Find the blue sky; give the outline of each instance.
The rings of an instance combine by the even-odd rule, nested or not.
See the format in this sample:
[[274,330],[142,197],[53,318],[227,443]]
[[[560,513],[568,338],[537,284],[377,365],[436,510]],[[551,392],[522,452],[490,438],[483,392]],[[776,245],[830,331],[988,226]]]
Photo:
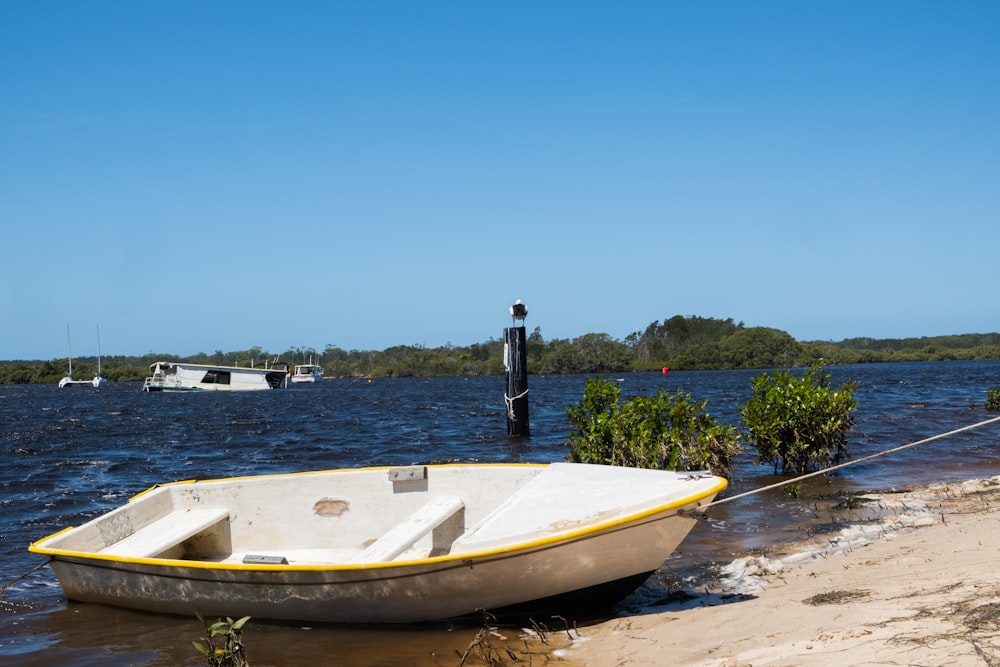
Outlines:
[[797,339],[890,338],[998,331],[997,257],[1000,218],[1000,3],[898,1],[414,2],[13,1],[0,4],[0,209],[5,247],[0,268],[0,359],[53,359],[65,355],[65,326],[72,327],[74,355],[94,354],[97,324],[104,354],[193,353],[261,347],[275,353],[291,347],[381,349],[394,345],[465,345],[501,337],[510,303],[521,297],[531,309],[526,324],[548,340],[601,332],[618,339],[676,314],[723,318],[785,330]]

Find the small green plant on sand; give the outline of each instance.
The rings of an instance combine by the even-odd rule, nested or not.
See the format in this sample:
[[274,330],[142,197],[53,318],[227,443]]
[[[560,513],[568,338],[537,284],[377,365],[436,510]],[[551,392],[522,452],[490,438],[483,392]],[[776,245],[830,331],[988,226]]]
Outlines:
[[242,628],[251,617],[245,616],[235,621],[231,618],[219,619],[210,623],[199,613],[197,617],[205,627],[204,643],[196,641],[192,642],[196,650],[204,656],[208,667],[249,667],[244,646],[242,642]]
[[620,384],[598,378],[588,378],[583,397],[579,404],[566,409],[572,429],[569,438],[570,453],[566,456],[570,461],[632,467],[686,471],[710,469],[715,474],[730,477],[733,459],[741,450],[738,433],[734,427],[719,423],[705,411],[708,401],[693,401],[690,395],[679,391],[674,394],[659,390],[655,396],[637,396],[620,401]]

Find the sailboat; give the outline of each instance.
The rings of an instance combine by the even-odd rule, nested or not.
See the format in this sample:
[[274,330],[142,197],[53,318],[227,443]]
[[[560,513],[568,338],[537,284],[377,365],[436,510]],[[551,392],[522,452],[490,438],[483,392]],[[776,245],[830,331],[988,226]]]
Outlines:
[[101,376],[101,358],[100,347],[99,324],[97,328],[98,351],[97,372],[92,380],[77,380],[73,379],[72,363],[72,356],[69,326],[67,324],[68,364],[68,375],[61,379],[58,385],[59,389],[69,386],[91,386],[96,388],[107,385],[107,380]]

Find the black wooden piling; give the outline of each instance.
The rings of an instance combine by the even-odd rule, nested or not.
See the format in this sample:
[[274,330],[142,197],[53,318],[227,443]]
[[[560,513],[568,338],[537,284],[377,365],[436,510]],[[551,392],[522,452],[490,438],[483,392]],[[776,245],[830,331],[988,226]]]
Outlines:
[[530,436],[528,413],[527,350],[525,328],[516,326],[504,329],[504,364],[506,372],[506,386],[505,401],[507,409],[507,436]]

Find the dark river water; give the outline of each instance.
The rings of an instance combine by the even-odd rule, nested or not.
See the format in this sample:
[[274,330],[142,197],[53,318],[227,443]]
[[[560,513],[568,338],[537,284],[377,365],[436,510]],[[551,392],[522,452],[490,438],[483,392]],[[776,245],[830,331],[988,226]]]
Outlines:
[[[547,462],[565,459],[569,428],[564,409],[581,400],[586,376],[529,376],[530,438],[507,438],[502,378],[339,379],[267,392],[145,394],[137,383],[111,384],[103,389],[44,386],[0,386],[0,647],[0,665],[204,665],[190,643],[202,635],[199,621],[67,602],[43,558],[27,552],[29,543],[107,511],[154,484],[167,481],[377,465],[399,465],[434,462]],[[800,541],[831,522],[830,497],[841,491],[884,491],[1000,474],[1000,426],[991,424],[843,469],[809,482],[798,500],[777,489],[713,508],[663,568],[679,572]],[[1000,361],[859,365],[829,369],[834,383],[858,380],[856,424],[848,445],[854,459],[997,417],[984,409],[987,389],[1000,385]],[[477,629],[441,625],[385,628],[307,627],[251,621],[244,634],[252,665],[456,665]],[[750,383],[761,371],[626,374],[618,376],[624,397],[680,389],[708,402],[708,410],[719,421],[739,427],[739,411],[750,395]],[[772,468],[753,464],[750,447],[737,464],[729,495],[773,484]]]

